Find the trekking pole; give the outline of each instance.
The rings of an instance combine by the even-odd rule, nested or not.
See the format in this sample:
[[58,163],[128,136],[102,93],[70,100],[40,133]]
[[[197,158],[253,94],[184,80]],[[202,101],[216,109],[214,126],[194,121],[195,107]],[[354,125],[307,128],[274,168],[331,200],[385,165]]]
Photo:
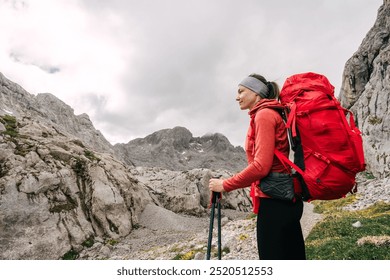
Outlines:
[[221,260],[221,253],[222,255],[221,248],[222,247],[221,240],[221,202],[220,204],[221,197],[221,193],[218,193],[216,194],[217,198],[217,210],[218,216],[217,214],[218,228],[218,260]]
[[220,201],[221,197],[221,193],[216,192],[212,192],[211,202],[211,208],[210,223],[209,230],[208,243],[206,259],[210,261],[211,254],[211,250],[214,221],[215,211],[215,207],[217,203],[217,208],[218,228],[218,258],[220,261],[221,257],[221,205]]

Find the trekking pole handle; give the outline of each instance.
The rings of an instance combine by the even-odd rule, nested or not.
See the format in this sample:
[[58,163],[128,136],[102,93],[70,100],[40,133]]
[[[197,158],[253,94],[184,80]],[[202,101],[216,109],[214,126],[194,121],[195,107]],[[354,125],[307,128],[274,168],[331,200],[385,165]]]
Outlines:
[[[213,190],[212,195],[212,200],[211,198],[212,203],[216,203],[217,202],[217,198],[218,200],[221,199],[221,193],[219,192],[214,192]],[[215,179],[219,179],[223,176],[221,175],[213,175],[212,178]]]

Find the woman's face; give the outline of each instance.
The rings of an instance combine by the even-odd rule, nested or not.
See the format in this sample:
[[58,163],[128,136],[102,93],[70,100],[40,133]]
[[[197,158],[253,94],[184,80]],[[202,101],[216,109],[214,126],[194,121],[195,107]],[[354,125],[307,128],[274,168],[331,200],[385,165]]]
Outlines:
[[251,110],[254,106],[260,99],[260,98],[261,97],[251,90],[245,87],[240,85],[238,88],[238,93],[236,99],[239,103],[240,109],[243,110]]

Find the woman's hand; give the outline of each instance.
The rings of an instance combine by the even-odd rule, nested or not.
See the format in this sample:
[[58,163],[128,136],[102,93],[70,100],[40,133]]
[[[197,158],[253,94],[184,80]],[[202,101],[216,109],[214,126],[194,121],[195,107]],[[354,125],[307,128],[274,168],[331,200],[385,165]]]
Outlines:
[[222,192],[224,191],[223,184],[223,180],[221,179],[210,179],[209,182],[209,187],[210,191],[218,192]]

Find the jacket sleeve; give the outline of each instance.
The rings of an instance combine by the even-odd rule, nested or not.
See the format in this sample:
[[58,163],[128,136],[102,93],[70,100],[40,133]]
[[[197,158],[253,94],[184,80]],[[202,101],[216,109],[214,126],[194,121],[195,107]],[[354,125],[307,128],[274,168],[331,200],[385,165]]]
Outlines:
[[270,172],[274,156],[275,142],[275,134],[276,120],[274,116],[270,111],[270,109],[265,109],[256,113],[255,120],[255,139],[254,158],[252,162],[249,162],[248,166],[243,170],[229,179],[224,180],[223,184],[224,190],[228,192],[236,189],[248,187],[248,186],[266,176]]

